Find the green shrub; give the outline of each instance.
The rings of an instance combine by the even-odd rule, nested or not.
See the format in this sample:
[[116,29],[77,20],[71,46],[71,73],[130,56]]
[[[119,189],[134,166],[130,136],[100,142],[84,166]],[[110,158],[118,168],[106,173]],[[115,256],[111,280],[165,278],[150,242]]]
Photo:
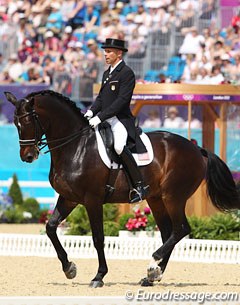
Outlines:
[[193,216],[188,218],[189,223],[191,228],[190,238],[203,239],[227,240],[240,240],[240,221],[239,217],[235,214],[220,214],[220,213],[210,217],[206,217],[200,218]]
[[222,240],[228,240],[226,239],[235,240],[239,240],[240,234],[240,221],[235,218],[232,214],[215,214],[211,219],[211,230],[210,237],[211,239]]
[[239,223],[240,221],[240,210],[236,210],[236,211],[232,213],[234,218],[237,219],[238,219]]
[[[68,234],[71,235],[87,235],[91,234],[91,229],[86,209],[83,205],[78,205],[72,212],[68,217],[67,220],[69,227]],[[106,235],[110,235],[114,236],[117,235],[118,231],[118,225],[115,221],[117,217],[118,213],[118,208],[116,204],[105,204],[103,207],[104,231],[105,229]]]
[[[191,228],[190,238],[203,239],[228,240],[240,240],[240,216],[238,213],[226,214],[219,213],[211,217],[204,217],[200,218],[195,216],[187,217]],[[130,213],[123,214],[119,217],[118,222],[115,221],[117,213],[117,205],[111,204],[106,204],[104,207],[104,232],[106,236],[117,236],[119,230],[126,230],[126,224],[129,218],[134,218],[134,214]],[[70,228],[67,234],[76,235],[87,235],[91,234],[91,230],[90,225],[85,207],[79,204],[72,212],[67,219]],[[148,214],[148,221],[146,229],[148,231],[154,231],[156,227],[156,223],[152,214]]]
[[118,236],[119,228],[119,224],[117,222],[108,220],[104,222],[104,235],[107,236]]
[[23,198],[22,193],[20,187],[18,183],[18,179],[15,173],[13,176],[13,181],[11,185],[9,190],[8,195],[12,198],[14,206],[15,205],[22,205],[23,203]]
[[146,228],[146,231],[155,231],[157,226],[156,227],[156,223],[154,218],[152,214],[149,214],[147,217],[148,220]]
[[7,223],[15,223],[19,224],[20,223],[24,223],[25,219],[24,218],[22,207],[21,207],[17,205],[12,208],[5,211],[5,215]]
[[86,235],[90,233],[91,229],[90,230],[90,225],[86,209],[85,208],[83,205],[78,205],[71,213],[67,218],[67,222],[69,223],[69,227],[68,234],[71,235]]
[[192,217],[188,217],[188,221],[190,225],[191,229],[191,233],[189,235],[190,238],[201,239],[208,239],[209,233],[209,219],[205,218],[201,218],[194,216],[190,216]]
[[22,207],[23,211],[30,212],[32,215],[32,220],[34,221],[38,221],[39,218],[41,213],[40,207],[38,201],[34,198],[28,198],[24,200]]
[[116,204],[110,204],[108,203],[103,206],[103,217],[104,221],[116,221],[116,220],[118,216],[118,205]]

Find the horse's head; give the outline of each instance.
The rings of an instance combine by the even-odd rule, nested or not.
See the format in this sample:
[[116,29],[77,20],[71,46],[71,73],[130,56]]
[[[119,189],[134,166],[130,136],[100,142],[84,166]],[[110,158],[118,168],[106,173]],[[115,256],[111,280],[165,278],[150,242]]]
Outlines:
[[15,107],[14,119],[14,123],[18,129],[20,149],[20,156],[23,161],[31,163],[38,158],[39,153],[38,144],[41,139],[44,132],[37,115],[34,109],[34,98],[28,99],[22,99],[18,100],[13,94],[9,92],[5,92],[5,95],[9,102],[11,102]]

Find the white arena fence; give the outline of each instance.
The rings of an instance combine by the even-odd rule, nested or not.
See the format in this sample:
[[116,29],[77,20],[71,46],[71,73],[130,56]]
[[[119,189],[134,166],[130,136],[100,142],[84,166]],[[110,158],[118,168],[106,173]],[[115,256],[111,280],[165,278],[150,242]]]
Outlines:
[[[113,297],[68,297],[60,296],[58,297],[0,297],[0,305],[130,305],[128,304],[134,305],[138,304],[139,305],[155,305],[151,302],[146,302],[142,303],[131,301],[130,303],[122,297],[115,296]],[[166,304],[173,305],[181,305],[179,303],[170,302]],[[188,305],[191,305],[195,303],[188,303]]]
[[[171,256],[171,260],[182,262],[215,263],[219,263],[240,264],[240,241],[234,241],[206,240],[184,239],[177,244]],[[0,256],[27,256],[50,257],[56,257],[56,253],[49,239],[46,235],[9,234],[8,234],[0,234]],[[138,237],[113,237],[107,236],[105,239],[105,254],[108,259],[150,259],[152,254],[161,244],[160,239],[152,237],[148,237],[142,238]],[[68,254],[71,258],[96,258],[97,256],[92,240],[92,236],[74,236],[60,235],[59,238]]]
[[218,305],[239,305],[238,300],[234,301],[229,300],[229,301],[209,301],[204,302],[194,301],[180,301],[165,300],[161,301],[157,299],[153,301],[143,300],[145,301],[132,300],[128,301],[125,297],[121,296],[113,296],[85,297],[66,297],[62,296],[52,297],[23,297],[0,297],[0,305],[154,305],[158,304],[163,305],[197,305],[201,304]]

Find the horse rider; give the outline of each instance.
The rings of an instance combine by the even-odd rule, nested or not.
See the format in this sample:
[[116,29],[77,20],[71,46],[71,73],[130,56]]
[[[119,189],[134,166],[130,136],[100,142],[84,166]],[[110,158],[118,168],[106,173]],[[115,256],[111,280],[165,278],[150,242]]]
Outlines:
[[128,51],[123,40],[108,38],[101,47],[104,49],[105,62],[110,66],[103,74],[101,87],[98,95],[95,101],[88,111],[85,113],[85,117],[89,120],[90,127],[96,128],[101,122],[106,121],[110,124],[114,139],[114,148],[119,157],[122,164],[129,178],[134,189],[130,193],[130,203],[133,203],[141,201],[146,197],[149,187],[145,185],[139,168],[132,154],[132,153],[145,153],[146,149],[140,138],[139,133],[135,125],[135,120],[131,112],[130,107],[131,100],[135,84],[135,75],[131,68],[126,65],[123,59],[123,54]]

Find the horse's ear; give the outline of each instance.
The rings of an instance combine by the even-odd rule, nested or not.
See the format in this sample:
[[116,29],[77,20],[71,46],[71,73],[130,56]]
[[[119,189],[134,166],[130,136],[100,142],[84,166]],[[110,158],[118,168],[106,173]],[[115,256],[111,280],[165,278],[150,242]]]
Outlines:
[[18,101],[16,97],[10,92],[4,92],[5,95],[8,101],[11,102],[15,107],[17,105]]

